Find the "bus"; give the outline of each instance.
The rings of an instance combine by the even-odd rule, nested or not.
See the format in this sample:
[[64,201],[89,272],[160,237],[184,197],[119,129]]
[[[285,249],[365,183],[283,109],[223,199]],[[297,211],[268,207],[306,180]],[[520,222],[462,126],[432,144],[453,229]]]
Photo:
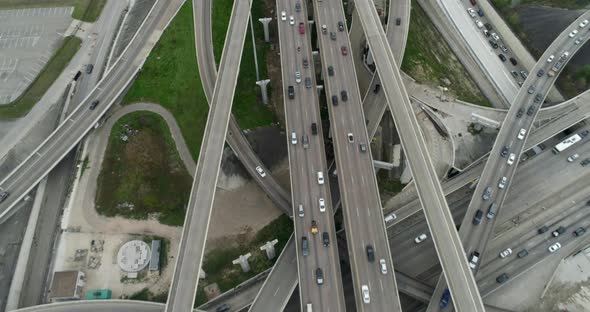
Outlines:
[[557,144],[552,150],[554,154],[557,154],[565,150],[581,140],[582,139],[580,135],[579,134],[575,134]]

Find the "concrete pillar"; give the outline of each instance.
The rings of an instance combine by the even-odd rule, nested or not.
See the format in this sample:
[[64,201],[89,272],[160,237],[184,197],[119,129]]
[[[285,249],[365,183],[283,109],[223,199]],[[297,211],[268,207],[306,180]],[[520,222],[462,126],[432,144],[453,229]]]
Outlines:
[[279,240],[275,239],[274,240],[266,242],[266,244],[260,247],[260,250],[262,250],[266,251],[267,258],[270,260],[271,260],[276,257],[276,253],[274,245],[278,243],[278,241]]
[[270,41],[269,32],[269,28],[268,26],[269,24],[272,20],[272,18],[260,18],[259,21],[263,24],[264,32],[264,38],[265,42],[269,43]]
[[267,105],[268,103],[267,85],[270,83],[270,79],[266,79],[264,80],[260,80],[255,83],[259,86],[260,86],[261,89],[262,99],[263,104]]
[[251,253],[248,253],[244,255],[240,255],[239,258],[232,261],[233,264],[240,264],[241,268],[242,268],[243,272],[249,272],[251,269],[248,260],[249,257],[251,257]]

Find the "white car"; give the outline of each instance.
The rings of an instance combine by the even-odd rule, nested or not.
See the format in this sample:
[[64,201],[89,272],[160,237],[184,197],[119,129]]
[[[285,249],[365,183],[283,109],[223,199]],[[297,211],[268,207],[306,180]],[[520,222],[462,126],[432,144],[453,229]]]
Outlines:
[[364,303],[370,303],[370,300],[369,289],[367,285],[362,285],[361,288],[363,299]]
[[553,253],[554,252],[561,248],[561,244],[558,242],[552,245],[548,248],[549,252]]
[[512,252],[511,248],[507,248],[507,249],[501,252],[500,255],[501,258],[504,258],[512,254]]
[[507,183],[507,177],[502,177],[499,182],[498,187],[498,188],[503,189],[504,189]]
[[578,45],[582,42],[583,38],[579,38],[577,39],[576,39],[574,43],[577,45]]
[[387,268],[386,264],[385,259],[380,259],[379,264],[380,262],[381,273],[383,274],[387,274]]
[[298,71],[296,71],[295,74],[295,79],[296,83],[301,83],[301,73]]
[[324,198],[320,198],[319,201],[319,208],[320,212],[325,212],[325,202]]
[[568,36],[571,38],[575,37],[578,32],[577,30],[572,30]]
[[589,21],[586,19],[582,21],[579,25],[580,28],[585,28],[583,27],[587,26]]
[[475,269],[478,263],[480,257],[480,253],[476,251],[474,251],[471,255],[470,257],[469,264],[472,269]]
[[475,23],[478,28],[480,28],[484,27],[484,24],[479,20],[475,20]]
[[286,21],[287,20],[287,16],[285,11],[282,11],[281,14],[281,19],[282,21]]
[[289,20],[290,25],[294,25],[295,24],[295,20],[293,16],[290,16],[290,22]]
[[547,60],[548,63],[551,63],[554,59],[554,55],[550,55],[548,59]]
[[266,175],[263,169],[259,166],[258,167],[257,165],[256,170],[259,174],[261,177],[265,177]]
[[477,14],[474,9],[470,8],[468,8],[467,11],[472,18],[476,17]]
[[576,160],[579,156],[579,154],[575,153],[577,154],[574,154],[568,157],[567,160],[568,162],[572,162]]
[[515,160],[515,155],[516,157],[515,153],[511,153],[508,158],[507,163],[508,165],[512,165],[513,164]]
[[354,143],[354,138],[352,133],[348,133],[347,136],[349,144],[350,143]]
[[518,139],[520,140],[524,139],[526,133],[526,129],[522,128],[521,128],[518,135],[517,136]]
[[496,41],[497,41],[501,38],[495,33],[491,33],[491,37]]
[[319,185],[323,185],[324,183],[324,179],[323,172],[319,171],[321,172],[317,172],[317,176],[318,182]]
[[291,141],[292,144],[295,145],[298,143],[297,135],[296,132],[292,132]]
[[422,242],[428,238],[429,237],[425,234],[422,234],[420,235],[414,239],[415,243],[417,243],[417,244]]

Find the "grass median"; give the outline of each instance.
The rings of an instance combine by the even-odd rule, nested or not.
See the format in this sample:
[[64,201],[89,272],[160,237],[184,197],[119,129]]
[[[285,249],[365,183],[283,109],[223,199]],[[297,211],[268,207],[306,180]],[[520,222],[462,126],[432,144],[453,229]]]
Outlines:
[[79,38],[72,36],[65,37],[61,45],[47,63],[45,67],[31,83],[21,96],[11,103],[0,106],[0,119],[12,119],[21,117],[27,114],[32,108],[42,97],[63,71],[80,48],[81,42]]
[[57,7],[72,6],[74,7],[74,11],[72,15],[73,18],[87,22],[94,22],[99,17],[106,2],[106,0],[45,0],[41,1],[37,0],[0,0],[0,9],[15,9],[34,8]]

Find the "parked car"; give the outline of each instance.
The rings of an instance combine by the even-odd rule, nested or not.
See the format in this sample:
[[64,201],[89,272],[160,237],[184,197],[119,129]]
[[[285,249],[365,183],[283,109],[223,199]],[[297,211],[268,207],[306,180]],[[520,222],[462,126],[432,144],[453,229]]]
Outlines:
[[502,62],[505,62],[506,61],[506,57],[502,54],[498,54],[498,56]]
[[477,16],[476,12],[475,11],[473,8],[467,8],[467,11],[469,15],[473,18]]
[[415,243],[417,243],[417,244],[422,242],[428,238],[429,237],[425,234],[421,234],[414,239]]
[[492,40],[489,40],[490,45],[495,49],[498,48],[498,44]]
[[509,59],[512,65],[516,66],[518,63],[515,58],[512,57]]

